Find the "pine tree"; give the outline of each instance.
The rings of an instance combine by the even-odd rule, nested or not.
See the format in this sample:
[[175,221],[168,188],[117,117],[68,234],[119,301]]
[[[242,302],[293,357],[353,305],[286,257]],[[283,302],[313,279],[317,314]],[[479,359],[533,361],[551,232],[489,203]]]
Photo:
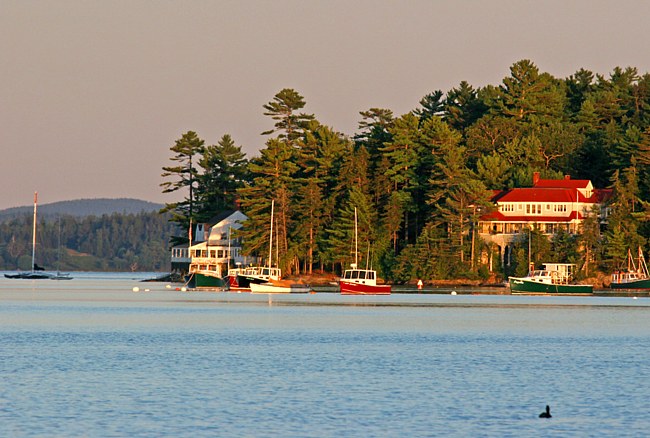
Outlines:
[[487,109],[485,105],[478,97],[477,91],[466,81],[462,81],[458,88],[454,88],[448,92],[445,99],[443,120],[456,130],[463,131],[484,115]]
[[278,134],[277,138],[286,141],[288,145],[293,145],[294,141],[302,135],[305,127],[308,122],[315,119],[313,115],[302,113],[296,113],[296,111],[302,109],[305,105],[304,98],[299,93],[292,89],[285,88],[276,94],[273,100],[262,107],[267,111],[263,114],[269,116],[276,121],[274,129],[263,132],[262,135]]
[[291,210],[291,199],[294,192],[294,176],[298,169],[294,157],[295,151],[285,142],[278,139],[269,139],[259,158],[251,160],[249,167],[253,180],[251,184],[238,191],[241,201],[242,210],[249,217],[239,234],[243,238],[245,254],[256,254],[268,259],[268,251],[270,228],[270,210],[272,201],[275,201],[274,222],[274,246],[277,254],[273,254],[273,258],[281,269],[288,275],[292,274],[291,257],[289,253],[289,230],[292,225]]
[[244,187],[248,179],[248,162],[240,146],[236,146],[230,135],[225,134],[216,145],[212,145],[205,148],[203,155],[199,161],[199,165],[204,169],[203,173],[197,176],[198,185],[197,190],[197,220],[206,221],[216,214],[223,211],[237,208],[237,190]]
[[500,88],[501,94],[498,104],[500,113],[506,116],[515,118],[517,121],[527,123],[533,122],[544,123],[550,120],[561,118],[563,113],[566,99],[562,89],[560,83],[547,73],[540,73],[537,67],[529,60],[522,60],[512,65],[510,69],[511,75],[503,79],[503,83]]
[[[164,178],[172,177],[176,179],[172,181],[166,181],[160,184],[163,189],[163,193],[172,193],[187,188],[188,192],[183,201],[166,204],[160,213],[172,212],[171,221],[180,225],[182,229],[188,230],[194,215],[195,192],[195,186],[198,174],[197,165],[201,155],[204,151],[204,140],[200,139],[196,133],[192,131],[188,131],[169,149],[176,154],[169,159],[177,163],[175,166],[164,166],[162,176]],[[178,243],[188,240],[183,237],[175,237],[174,241]]]

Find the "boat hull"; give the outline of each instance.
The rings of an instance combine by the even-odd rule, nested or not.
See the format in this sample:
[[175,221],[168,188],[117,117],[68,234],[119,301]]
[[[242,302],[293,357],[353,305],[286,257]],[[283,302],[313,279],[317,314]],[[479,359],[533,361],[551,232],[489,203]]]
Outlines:
[[650,289],[650,277],[645,279],[641,279],[624,282],[612,282],[610,285],[611,289]]
[[560,294],[593,294],[593,285],[566,284],[559,284],[545,283],[531,280],[524,278],[509,277],[509,284],[511,293],[537,293]]
[[340,292],[343,295],[391,295],[391,285],[369,285],[360,283],[352,282],[342,280],[339,282]]
[[311,291],[311,287],[308,285],[297,284],[287,285],[276,285],[269,283],[251,283],[250,285],[251,293],[265,294],[280,293],[307,293]]
[[36,272],[31,272],[27,273],[9,274],[4,274],[5,278],[14,279],[26,279],[30,280],[45,279],[50,279],[54,276],[52,274]]
[[209,288],[222,289],[226,287],[226,283],[223,278],[217,276],[206,274],[199,272],[194,272],[190,277],[188,282],[188,286],[192,288]]

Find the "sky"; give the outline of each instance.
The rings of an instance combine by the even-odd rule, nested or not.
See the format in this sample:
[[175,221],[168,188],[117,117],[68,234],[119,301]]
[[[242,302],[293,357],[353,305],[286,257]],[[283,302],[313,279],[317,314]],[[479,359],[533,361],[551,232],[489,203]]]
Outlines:
[[162,167],[172,165],[170,148],[186,131],[195,131],[209,146],[228,133],[250,158],[265,146],[264,132],[274,125],[262,108],[283,88],[293,88],[305,98],[305,111],[340,132],[352,136],[357,130],[361,111],[384,107],[399,116],[417,108],[423,96],[436,90],[446,92],[465,81],[476,87],[501,84],[515,62],[529,58],[541,71],[563,79],[583,68],[608,78],[615,67],[636,67],[641,74],[650,72],[650,2],[643,0],[421,0],[56,0],[0,0],[0,209],[31,204],[34,190],[39,192],[39,204],[67,200],[97,198],[133,198],[162,203],[176,202],[185,194],[162,194]]

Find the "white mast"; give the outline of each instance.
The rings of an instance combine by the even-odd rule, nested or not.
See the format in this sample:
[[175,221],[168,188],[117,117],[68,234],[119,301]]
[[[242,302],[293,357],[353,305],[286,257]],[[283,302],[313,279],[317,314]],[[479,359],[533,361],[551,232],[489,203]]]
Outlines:
[[34,195],[33,221],[33,228],[32,251],[32,272],[34,272],[35,268],[35,257],[36,235],[36,229],[37,207],[37,192],[35,192]]
[[269,250],[269,268],[273,267],[272,266],[272,257],[273,237],[273,226],[274,206],[274,200],[272,200],[271,211],[271,224],[270,229]]

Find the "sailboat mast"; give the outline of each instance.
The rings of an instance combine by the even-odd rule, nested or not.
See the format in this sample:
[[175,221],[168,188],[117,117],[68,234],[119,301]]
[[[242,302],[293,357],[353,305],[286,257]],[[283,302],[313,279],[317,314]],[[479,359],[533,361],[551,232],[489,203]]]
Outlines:
[[359,264],[358,263],[358,235],[357,216],[357,209],[356,206],[354,211],[355,215],[355,265]]
[[34,192],[34,196],[33,219],[33,228],[32,251],[32,272],[34,271],[35,267],[35,258],[36,236],[36,230],[37,208],[37,192]]
[[273,267],[272,266],[272,259],[273,239],[273,227],[274,207],[274,200],[272,200],[271,211],[271,224],[270,229],[269,250],[269,268]]

